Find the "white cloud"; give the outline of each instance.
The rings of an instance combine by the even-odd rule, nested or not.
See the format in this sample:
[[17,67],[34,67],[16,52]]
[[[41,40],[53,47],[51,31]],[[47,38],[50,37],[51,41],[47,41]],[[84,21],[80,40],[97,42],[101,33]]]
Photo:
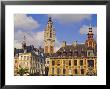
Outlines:
[[43,36],[44,32],[42,31],[43,32],[32,33],[24,32],[20,30],[19,29],[16,33],[15,31],[15,39],[14,43],[15,47],[20,48],[21,46],[21,44],[25,35],[26,39],[27,46],[28,45],[34,45],[35,47],[42,46],[43,42]]
[[28,30],[37,29],[39,27],[39,23],[30,16],[28,16],[25,14],[15,14],[14,17],[14,25],[16,29]]
[[18,49],[22,47],[21,43],[17,40],[14,40],[14,48],[18,48]]
[[50,17],[50,16],[54,19],[56,19],[63,23],[72,22],[79,22],[85,19],[89,19],[90,20],[91,19],[91,15],[89,14],[51,14],[47,15]]
[[[89,30],[88,28],[90,27],[86,25],[83,25],[80,29],[80,34],[87,34]],[[93,32],[96,36],[97,34],[97,27],[92,27]]]
[[[33,33],[27,33],[20,30],[16,32],[15,33],[15,38],[14,43],[14,47],[19,48],[20,48],[23,46],[21,45],[22,43],[24,35],[26,38],[26,44],[29,45],[33,45],[38,48],[39,46],[44,47],[44,31]],[[54,50],[55,48],[55,52],[61,47],[61,43],[56,39],[55,40],[55,46]]]

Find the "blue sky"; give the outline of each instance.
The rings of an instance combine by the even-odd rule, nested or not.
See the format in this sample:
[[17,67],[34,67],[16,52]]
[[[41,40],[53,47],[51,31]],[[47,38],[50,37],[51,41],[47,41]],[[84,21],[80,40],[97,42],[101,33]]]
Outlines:
[[[91,19],[85,19],[79,22],[75,22],[77,23],[70,21],[72,22],[65,23],[61,23],[59,20],[52,18],[52,22],[53,21],[56,33],[56,36],[58,40],[62,42],[63,41],[68,41],[66,42],[70,44],[75,40],[81,43],[85,41],[87,36],[85,35],[87,34],[82,34],[81,36],[79,29],[80,31],[80,28],[84,25],[88,25],[89,27],[90,23],[93,27],[97,27],[97,16],[98,15],[94,14],[92,16],[91,14]],[[48,19],[49,16],[46,14],[28,14],[28,16],[30,16],[34,19],[40,23],[40,27],[36,30],[37,29],[33,29],[33,32],[41,31],[45,29]]]
[[72,44],[73,41],[77,41],[79,43],[84,43],[86,41],[87,37],[88,28],[90,25],[94,28],[93,29],[95,35],[94,37],[96,40],[97,32],[97,15],[95,14],[15,14],[14,17],[15,39],[15,47],[21,45],[21,41],[23,40],[23,36],[25,35],[27,40],[28,45],[31,44],[32,44],[37,47],[41,45],[43,46],[43,34],[44,30],[46,27],[48,19],[51,15],[53,23],[53,24],[55,28],[57,41],[56,44],[58,49],[61,45],[62,41],[66,41],[68,45],[69,44]]

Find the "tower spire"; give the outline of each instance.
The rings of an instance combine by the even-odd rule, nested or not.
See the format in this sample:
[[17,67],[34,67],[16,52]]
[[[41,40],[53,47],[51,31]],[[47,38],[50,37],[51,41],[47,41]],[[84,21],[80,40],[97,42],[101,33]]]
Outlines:
[[95,48],[96,43],[93,37],[94,35],[92,28],[92,27],[91,23],[88,29],[88,34],[87,35],[88,37],[85,43],[87,46],[88,47]]
[[51,17],[49,17],[49,21],[52,21]]

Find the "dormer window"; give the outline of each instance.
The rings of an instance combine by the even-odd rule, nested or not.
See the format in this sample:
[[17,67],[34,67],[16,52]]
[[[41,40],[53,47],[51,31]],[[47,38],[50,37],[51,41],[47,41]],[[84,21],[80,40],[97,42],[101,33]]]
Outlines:
[[91,57],[94,56],[93,50],[88,50],[87,52],[87,56]]
[[78,50],[74,51],[74,56],[78,56],[78,51],[76,51]]
[[68,53],[70,58],[72,56],[72,52],[71,52]]
[[67,56],[67,53],[65,52],[63,52],[63,56]]
[[60,57],[61,56],[61,52],[58,52],[58,56]]
[[85,52],[83,51],[81,51],[81,56],[85,56]]

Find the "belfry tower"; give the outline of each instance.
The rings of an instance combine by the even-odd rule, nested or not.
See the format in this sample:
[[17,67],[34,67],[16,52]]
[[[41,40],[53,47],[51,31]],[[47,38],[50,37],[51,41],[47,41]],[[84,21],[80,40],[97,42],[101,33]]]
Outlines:
[[48,23],[44,32],[44,53],[54,54],[52,53],[54,53],[54,49],[55,39],[55,31],[53,27],[53,23],[51,17],[50,17],[48,21]]
[[95,48],[96,46],[96,42],[93,37],[94,36],[91,25],[89,28],[89,31],[87,35],[88,37],[85,43],[87,46],[87,47],[91,48]]

